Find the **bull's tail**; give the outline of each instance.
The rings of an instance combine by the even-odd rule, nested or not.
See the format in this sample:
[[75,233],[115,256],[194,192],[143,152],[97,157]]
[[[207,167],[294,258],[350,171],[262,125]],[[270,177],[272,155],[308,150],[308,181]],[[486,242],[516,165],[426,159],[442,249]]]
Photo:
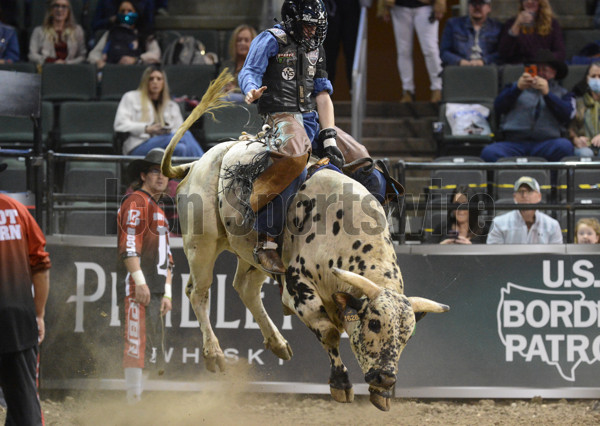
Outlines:
[[224,99],[227,94],[223,89],[227,85],[235,79],[226,67],[217,78],[211,82],[206,92],[199,103],[184,122],[179,128],[171,140],[165,151],[162,161],[161,170],[164,175],[170,178],[180,179],[184,177],[190,165],[186,164],[177,166],[173,166],[171,161],[175,147],[184,134],[192,125],[196,121],[207,112],[214,116],[212,111],[232,105],[232,103]]

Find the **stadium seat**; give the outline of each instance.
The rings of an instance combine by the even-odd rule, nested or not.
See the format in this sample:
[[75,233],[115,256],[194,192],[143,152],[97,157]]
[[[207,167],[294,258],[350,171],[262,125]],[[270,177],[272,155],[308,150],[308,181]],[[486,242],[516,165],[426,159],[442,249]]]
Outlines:
[[103,196],[106,194],[117,194],[117,189],[119,172],[119,168],[116,163],[85,161],[71,161],[66,163],[65,170],[63,188],[63,192],[69,194],[94,195]]
[[[589,203],[593,202],[600,203],[600,170],[594,169],[574,169],[574,201],[582,203]],[[559,201],[563,202],[567,200],[567,171],[561,169],[558,173],[557,182]],[[572,156],[562,158],[561,161],[568,162],[579,162],[600,161],[600,157],[580,157]]]
[[[5,148],[33,148],[34,136],[33,123],[31,119],[27,117],[10,117],[0,116],[0,129],[3,129],[0,133],[0,147]],[[47,145],[49,132],[52,128],[53,120],[53,107],[51,102],[42,102],[41,109],[41,123],[42,143]]]
[[539,157],[506,157],[498,159],[497,163],[508,162],[516,162],[524,165],[518,169],[495,170],[494,174],[493,183],[495,187],[494,196],[494,200],[507,199],[512,199],[514,191],[514,183],[522,176],[530,176],[536,179],[540,186],[543,202],[549,201],[551,193],[550,171],[542,169],[527,169],[527,163],[532,162],[546,162],[546,159]]
[[112,154],[114,133],[113,126],[118,103],[107,101],[91,101],[89,102],[65,102],[60,105],[59,126],[59,137],[55,147],[58,152],[99,153]]
[[565,43],[565,50],[567,60],[572,60],[573,55],[577,55],[587,44],[595,42],[600,39],[600,30],[596,29],[569,29],[567,30],[563,30],[563,34]]
[[566,77],[560,82],[563,87],[568,90],[571,91],[575,85],[581,81],[585,76],[588,66],[586,65],[568,65],[568,73]]
[[448,66],[444,68],[442,75],[442,98],[443,102],[470,103],[479,103],[483,102],[492,103],[497,95],[498,79],[497,67],[493,66],[473,67]]
[[488,108],[490,112],[487,120],[490,127],[491,133],[481,134],[459,135],[453,135],[452,130],[446,115],[446,102],[440,105],[438,123],[442,123],[440,128],[435,130],[434,135],[438,144],[438,155],[442,156],[454,154],[455,155],[478,155],[484,147],[493,142],[493,137],[496,127],[496,119],[493,107],[493,102],[481,102],[480,104]]
[[36,65],[32,63],[28,62],[18,62],[14,63],[4,63],[0,64],[0,70],[5,71],[13,71],[20,72],[35,73],[37,72]]
[[97,207],[99,210],[78,210],[66,211],[64,215],[63,234],[86,235],[101,236],[112,235],[116,235],[117,231],[117,209],[105,209],[102,204],[78,202],[76,205],[83,207]]
[[56,102],[69,101],[84,101],[91,100],[96,98],[96,67],[92,64],[45,64],[42,69],[42,96],[43,100]]
[[102,71],[102,79],[100,85],[100,100],[120,101],[121,97],[128,91],[135,90],[138,88],[143,73],[146,67],[145,65],[128,65],[106,64]]
[[2,172],[0,180],[0,192],[6,192],[10,193],[23,192],[27,191],[27,171],[25,158],[19,157],[18,158],[12,157],[2,157],[0,162],[7,164],[7,168]]
[[216,76],[216,67],[213,65],[168,65],[164,67],[167,77],[171,95],[175,97],[180,97],[186,95],[191,98],[195,97],[199,99],[203,96],[210,83]]
[[523,64],[511,64],[503,66],[501,73],[501,80],[499,88],[500,91],[506,86],[513,83],[517,81],[524,71],[524,67]]
[[[456,187],[460,185],[465,185],[470,188],[473,193],[485,193],[487,190],[487,175],[485,170],[476,170],[444,169],[442,170],[434,170],[431,174],[431,181],[427,191],[432,194],[438,194],[446,197],[453,192]],[[451,162],[456,164],[473,163],[485,163],[481,158],[472,156],[448,156],[435,158],[432,162]]]
[[262,119],[258,114],[256,105],[238,104],[234,106],[218,110],[214,112],[216,121],[210,115],[206,115],[204,122],[205,142],[208,149],[222,141],[232,139],[237,139],[243,130],[244,131],[251,134],[255,134],[262,127]]

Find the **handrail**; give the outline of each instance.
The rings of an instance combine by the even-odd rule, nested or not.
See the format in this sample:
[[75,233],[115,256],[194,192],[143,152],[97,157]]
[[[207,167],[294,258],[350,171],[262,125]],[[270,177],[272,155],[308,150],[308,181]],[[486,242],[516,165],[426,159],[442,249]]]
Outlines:
[[366,92],[367,88],[366,85],[367,69],[366,65],[367,53],[367,8],[362,6],[359,23],[352,72],[352,79],[351,86],[352,90],[351,97],[351,128],[352,134],[359,142],[362,138],[362,126],[366,110],[367,97]]

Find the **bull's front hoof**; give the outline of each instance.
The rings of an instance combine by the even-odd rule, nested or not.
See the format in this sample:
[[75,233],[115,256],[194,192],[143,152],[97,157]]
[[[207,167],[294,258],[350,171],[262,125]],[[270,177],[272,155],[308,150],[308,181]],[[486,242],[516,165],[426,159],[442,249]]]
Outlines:
[[390,394],[388,391],[383,391],[369,386],[370,397],[370,401],[374,406],[383,411],[389,411],[391,407],[391,403]]
[[336,402],[345,403],[349,403],[353,402],[354,398],[354,395],[353,388],[351,387],[347,389],[339,389],[331,387],[330,386],[330,391],[331,395]]
[[278,339],[274,336],[264,342],[266,348],[272,351],[275,355],[281,359],[285,360],[289,360],[293,357],[293,352],[290,346],[286,340],[282,338]]
[[205,368],[209,371],[215,373],[217,370],[217,366],[222,373],[226,370],[226,365],[224,357],[225,355],[221,354],[216,356],[205,356],[204,358]]

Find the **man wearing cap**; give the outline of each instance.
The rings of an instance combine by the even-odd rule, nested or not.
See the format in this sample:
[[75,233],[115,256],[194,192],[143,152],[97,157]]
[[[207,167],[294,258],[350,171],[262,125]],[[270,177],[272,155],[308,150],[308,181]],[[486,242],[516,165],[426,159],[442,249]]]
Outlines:
[[[0,194],[0,384],[7,404],[6,425],[43,425],[43,417],[37,392],[38,348],[45,336],[45,307],[49,291],[49,270],[51,266],[49,255],[45,248],[46,240],[39,226],[23,204],[3,194]],[[0,172],[6,169],[6,164],[0,163]]]
[[[494,218],[487,240],[487,244],[563,244],[563,239],[560,226],[558,221],[539,211],[533,210],[515,210]],[[542,198],[539,184],[535,178],[524,176],[515,181],[513,198],[516,204],[538,204]]]
[[529,72],[525,71],[516,82],[509,85],[496,97],[494,104],[495,112],[501,116],[500,128],[503,142],[496,142],[485,147],[480,155],[485,161],[494,162],[500,158],[512,156],[534,156],[543,157],[550,161],[560,161],[563,157],[573,155],[573,144],[566,137],[568,124],[575,115],[575,100],[572,93],[560,86],[557,80],[563,79],[569,73],[565,62],[555,60],[553,54],[547,50],[542,50],[537,53],[535,63],[536,67]]
[[450,65],[471,66],[479,66],[498,63],[499,59],[498,46],[499,38],[502,27],[500,22],[488,17],[491,10],[491,0],[469,0],[468,15],[449,19],[444,28],[440,45],[440,55],[444,66]]
[[173,262],[169,246],[169,226],[164,212],[158,203],[166,189],[169,179],[161,173],[160,166],[164,150],[156,147],[148,153],[143,160],[136,160],[130,163],[127,169],[127,177],[132,184],[134,191],[123,200],[118,213],[118,249],[123,280],[119,288],[122,296],[124,291],[124,309],[125,343],[123,364],[128,402],[134,403],[140,400],[142,392],[142,370],[147,363],[161,365],[164,360],[164,328],[161,317],[171,310],[171,287]]

